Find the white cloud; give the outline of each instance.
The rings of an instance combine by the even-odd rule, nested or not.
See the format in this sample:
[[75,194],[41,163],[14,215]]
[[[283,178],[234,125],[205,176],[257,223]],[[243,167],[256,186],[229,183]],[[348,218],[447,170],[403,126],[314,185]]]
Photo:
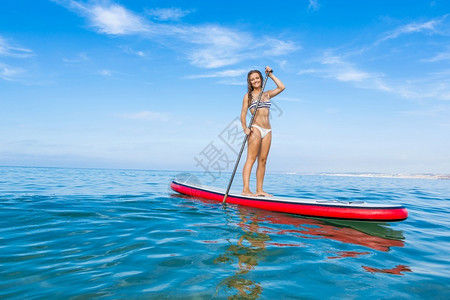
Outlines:
[[418,80],[406,82],[398,85],[393,91],[398,94],[404,98],[409,99],[418,99],[416,100],[428,99],[450,101],[450,82],[437,82],[434,80],[428,79],[430,80]]
[[439,26],[444,22],[448,15],[444,15],[443,17],[425,22],[419,23],[415,23],[417,22],[407,24],[399,27],[388,33],[383,37],[375,43],[379,43],[387,40],[394,39],[402,35],[406,34],[410,34],[424,32],[435,33],[439,33]]
[[109,3],[103,5],[99,4],[82,4],[76,1],[70,1],[67,6],[87,17],[93,27],[94,27],[101,33],[116,35],[134,34],[138,33],[149,32],[150,28],[145,20],[120,5]]
[[317,10],[320,8],[320,3],[319,5],[318,0],[309,0],[309,9],[316,11]]
[[129,49],[128,52],[128,53],[133,54],[137,56],[144,57],[146,56],[146,53],[144,51],[138,50]]
[[[443,25],[448,15],[445,16],[425,22],[414,22],[397,28],[385,34],[384,38],[377,41],[370,47],[361,48],[359,51],[352,50],[346,51],[342,49],[338,50],[329,50],[321,57],[314,61],[320,63],[312,68],[302,70],[298,72],[299,75],[310,74],[343,82],[351,83],[356,87],[381,91],[396,95],[402,98],[418,101],[427,100],[450,100],[450,80],[449,71],[444,71],[432,73],[421,72],[416,74],[412,73],[404,74],[403,78],[398,76],[389,78],[386,74],[379,72],[372,72],[362,69],[352,58],[356,56],[362,56],[364,53],[364,60],[368,60],[368,53],[374,49],[379,42],[397,38],[403,35],[417,33],[423,33],[447,36]],[[450,53],[447,45],[443,45],[435,44],[441,50],[442,46],[448,48],[441,51],[436,55],[427,59],[418,59],[417,62],[437,62],[450,60]],[[393,55],[401,55],[401,53],[393,53]],[[384,53],[389,52],[385,48]],[[411,60],[411,64],[417,63]],[[379,57],[376,59],[383,59]]]
[[358,69],[355,65],[346,61],[341,57],[328,52],[320,59],[320,63],[329,67],[318,71],[316,70],[305,70],[300,72],[307,73],[316,73],[320,74],[324,77],[333,78],[339,81],[346,82],[365,82],[369,80],[377,79],[383,76],[382,74],[378,74],[366,72]]
[[354,69],[355,68],[349,68],[351,69],[340,71],[335,73],[335,78],[340,81],[349,82],[361,82],[369,78],[373,77],[373,75],[369,74],[369,73]]
[[24,58],[29,57],[33,55],[33,51],[29,49],[21,47],[15,46],[14,46],[4,38],[0,35],[0,55],[3,56],[15,57],[20,58]]
[[141,57],[145,57],[149,54],[145,51],[132,49],[134,48],[127,46],[120,46],[120,49],[126,53],[128,54],[135,55]]
[[244,60],[255,58],[257,52],[259,57],[266,57],[286,55],[300,48],[291,41],[283,41],[273,38],[257,39],[249,33],[218,26],[199,26],[197,27],[190,27],[182,37],[187,41],[189,41],[195,45],[200,45],[200,49],[196,47],[192,49],[188,50],[188,57],[192,64],[204,68],[218,68],[234,64]]
[[287,42],[276,39],[268,38],[264,43],[263,49],[264,48],[269,48],[263,52],[264,55],[269,56],[277,56],[284,55],[297,50],[301,48],[297,46],[291,41],[287,41]]
[[10,66],[0,62],[0,78],[4,80],[11,81],[15,80],[18,76],[22,75],[25,71],[21,68],[15,67]]
[[86,61],[90,60],[89,59],[88,55],[84,52],[80,53],[73,58],[63,58],[62,60],[67,63],[78,63]]
[[184,10],[177,8],[156,8],[154,9],[150,9],[146,11],[147,14],[151,16],[155,19],[159,21],[177,21],[184,17],[192,12],[191,10]]
[[[288,54],[299,48],[292,41],[284,41],[273,38],[267,38],[260,41],[247,32],[216,25],[201,25],[195,26],[183,24],[171,25],[152,22],[142,17],[120,5],[107,2],[92,4],[82,4],[76,1],[70,1],[54,0],[87,18],[93,27],[100,33],[111,35],[124,35],[137,34],[147,39],[167,45],[185,53],[191,64],[203,68],[218,68],[234,64],[246,59],[255,58],[255,52],[262,53],[262,56],[278,56]],[[186,14],[188,12],[171,8],[164,15],[160,9],[152,12],[168,20],[178,15]]]
[[204,68],[216,68],[234,64],[242,60],[248,46],[243,45],[251,45],[252,38],[248,33],[233,30],[219,26],[210,25],[212,26],[194,26],[187,28],[180,37],[186,42],[191,43],[192,47],[186,50],[189,59],[193,65]]
[[110,70],[104,69],[105,70],[100,70],[99,73],[100,75],[108,77],[113,75],[114,72]]
[[309,68],[309,69],[300,70],[297,74],[299,75],[310,74],[314,74],[319,73],[319,71],[313,68]]
[[434,100],[450,100],[450,72],[446,71],[426,74],[422,74],[422,76],[415,79],[411,79],[407,80],[399,78],[392,78],[387,80],[385,74],[369,72],[362,70],[353,63],[347,61],[341,56],[335,55],[328,51],[324,56],[316,60],[322,65],[322,68],[318,68],[302,70],[297,74],[309,74],[325,78],[333,79],[342,82],[350,83],[359,88],[375,90],[397,95],[404,99],[419,100],[431,99]]
[[443,52],[438,54],[431,58],[427,59],[424,59],[421,61],[426,62],[438,62],[446,60],[450,60],[450,50],[446,51],[448,52]]
[[[33,55],[33,51],[29,49],[17,46],[15,46],[9,41],[1,36],[0,37],[0,57],[25,58],[27,58]],[[12,66],[1,61],[0,62],[0,79],[10,81],[14,81],[19,79],[25,72],[23,68]]]
[[192,64],[198,67],[205,68],[217,68],[235,64],[242,60],[241,55],[229,49],[219,49],[214,46],[196,50],[192,50],[188,55],[188,58]]

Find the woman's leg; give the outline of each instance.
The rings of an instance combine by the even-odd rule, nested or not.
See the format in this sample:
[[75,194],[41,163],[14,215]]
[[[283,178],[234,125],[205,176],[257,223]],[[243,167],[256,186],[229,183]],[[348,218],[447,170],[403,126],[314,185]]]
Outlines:
[[245,195],[254,195],[250,190],[249,185],[250,177],[252,168],[255,162],[259,152],[261,144],[261,137],[259,130],[253,130],[250,134],[248,139],[247,158],[243,168],[243,190],[242,194]]
[[263,191],[263,183],[265,174],[267,158],[270,150],[272,136],[272,132],[269,132],[261,141],[261,145],[259,154],[258,159],[258,164],[256,173],[257,181],[257,186],[256,195],[259,196],[273,196]]

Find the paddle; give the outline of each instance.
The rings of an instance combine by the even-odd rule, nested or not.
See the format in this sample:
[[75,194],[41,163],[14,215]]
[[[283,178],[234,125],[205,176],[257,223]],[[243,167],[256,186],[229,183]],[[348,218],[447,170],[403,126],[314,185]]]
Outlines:
[[[246,134],[244,139],[234,167],[234,169],[225,194],[222,203],[224,205],[228,196],[233,180],[243,152],[246,143],[248,139],[249,135]],[[265,88],[266,83],[269,76],[269,73],[274,71],[271,70],[270,72],[266,72],[266,75],[259,95],[258,98],[254,112],[252,115],[248,128],[250,129],[252,126],[260,101],[262,97],[263,92]]]

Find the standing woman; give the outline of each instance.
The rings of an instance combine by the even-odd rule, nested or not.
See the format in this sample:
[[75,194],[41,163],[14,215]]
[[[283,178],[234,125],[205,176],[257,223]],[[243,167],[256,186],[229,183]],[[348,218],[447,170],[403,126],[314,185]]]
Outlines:
[[[261,72],[257,70],[253,70],[249,72],[247,77],[248,91],[245,95],[242,103],[241,120],[243,129],[246,135],[249,135],[248,140],[247,159],[243,168],[243,195],[254,196],[273,196],[263,191],[263,183],[266,167],[266,163],[271,144],[272,134],[269,119],[269,112],[271,104],[271,99],[283,91],[286,87],[278,78],[274,76],[271,68],[266,66],[265,71],[274,82],[278,88],[263,93],[254,119],[253,125],[248,129],[246,122],[247,110],[254,114],[257,101],[261,91],[263,80]],[[254,195],[250,190],[249,185],[251,170],[257,158],[258,162],[256,173],[256,192]]]

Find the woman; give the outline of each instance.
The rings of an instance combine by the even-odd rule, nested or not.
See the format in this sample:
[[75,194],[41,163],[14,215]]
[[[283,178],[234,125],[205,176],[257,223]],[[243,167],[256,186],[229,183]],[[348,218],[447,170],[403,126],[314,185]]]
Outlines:
[[[247,77],[248,91],[245,95],[242,103],[241,120],[242,126],[245,133],[248,137],[248,146],[247,159],[243,169],[243,195],[254,196],[273,196],[263,191],[263,182],[265,173],[267,157],[270,149],[272,136],[270,123],[269,121],[270,99],[282,92],[285,88],[284,84],[274,76],[271,68],[266,66],[265,71],[274,82],[278,88],[263,93],[252,125],[249,129],[246,123],[247,110],[254,114],[258,98],[261,92],[263,80],[261,72],[257,70],[253,70],[249,72]],[[258,159],[257,172],[256,170],[257,187],[255,195],[250,191],[249,184],[251,171],[256,159]]]

